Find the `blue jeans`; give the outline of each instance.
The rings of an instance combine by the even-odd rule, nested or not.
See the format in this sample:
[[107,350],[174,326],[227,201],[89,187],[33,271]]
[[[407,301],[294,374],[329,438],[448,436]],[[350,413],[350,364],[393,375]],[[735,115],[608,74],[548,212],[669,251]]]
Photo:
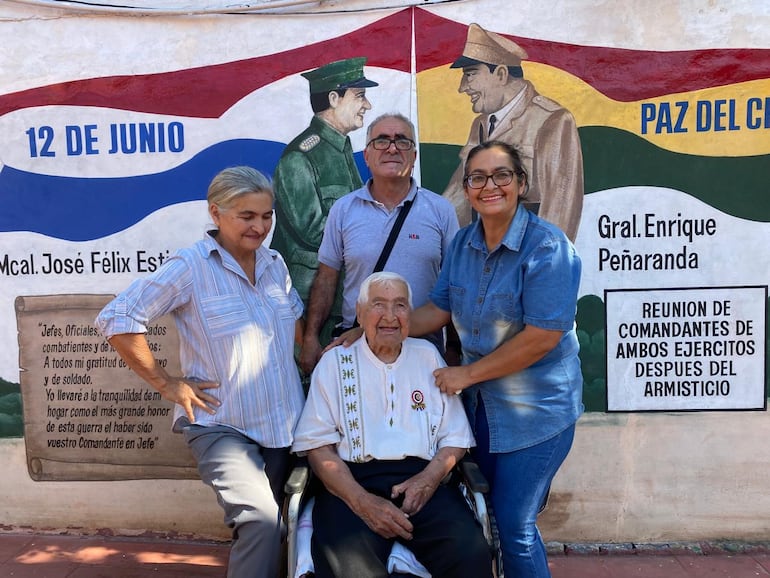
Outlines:
[[498,526],[503,557],[503,568],[505,575],[514,578],[550,578],[551,574],[548,566],[545,547],[536,524],[537,514],[545,499],[552,480],[571,448],[575,430],[574,424],[555,436],[537,445],[511,452],[489,453],[489,431],[483,404],[480,402],[476,417],[476,431],[477,447],[473,456],[490,483],[493,512]]

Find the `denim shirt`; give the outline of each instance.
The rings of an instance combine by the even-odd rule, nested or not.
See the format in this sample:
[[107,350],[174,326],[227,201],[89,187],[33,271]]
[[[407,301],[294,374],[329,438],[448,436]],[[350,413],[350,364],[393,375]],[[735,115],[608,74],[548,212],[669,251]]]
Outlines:
[[535,363],[525,369],[499,378],[478,383],[465,390],[463,397],[470,423],[474,424],[479,395],[483,401],[489,425],[490,451],[497,453],[514,451],[543,442],[575,423],[582,412],[582,377],[578,355],[579,347],[574,325],[581,264],[574,247],[558,228],[534,215],[520,205],[500,245],[491,252],[487,251],[481,220],[460,230],[454,239],[430,298],[437,307],[450,312],[462,344],[463,364],[470,364],[490,353],[522,330],[525,325],[564,332],[556,347]]

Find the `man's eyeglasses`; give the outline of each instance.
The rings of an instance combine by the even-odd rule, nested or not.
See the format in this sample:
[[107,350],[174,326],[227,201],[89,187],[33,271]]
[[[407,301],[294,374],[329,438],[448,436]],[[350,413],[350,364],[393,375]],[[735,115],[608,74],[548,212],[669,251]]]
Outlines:
[[390,147],[391,143],[395,144],[396,149],[400,151],[409,151],[414,147],[415,143],[410,139],[403,137],[393,139],[382,137],[378,137],[371,140],[367,144],[367,146],[371,146],[376,150],[386,150]]
[[510,184],[513,180],[515,172],[511,170],[500,170],[490,175],[475,173],[465,177],[465,182],[470,189],[482,189],[487,183],[490,178],[496,186],[505,186]]

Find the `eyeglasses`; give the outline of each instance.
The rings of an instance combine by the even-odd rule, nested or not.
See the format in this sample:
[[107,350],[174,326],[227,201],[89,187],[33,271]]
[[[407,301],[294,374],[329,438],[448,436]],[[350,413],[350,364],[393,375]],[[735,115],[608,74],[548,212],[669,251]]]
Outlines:
[[514,175],[518,174],[511,170],[500,170],[490,175],[475,173],[465,177],[465,182],[470,189],[481,189],[486,186],[489,179],[497,186],[505,186],[510,184],[513,180]]
[[390,148],[391,143],[395,144],[396,149],[400,151],[408,151],[412,149],[415,144],[413,140],[403,137],[393,139],[382,137],[378,137],[371,140],[367,143],[367,147],[371,145],[375,150],[386,150]]

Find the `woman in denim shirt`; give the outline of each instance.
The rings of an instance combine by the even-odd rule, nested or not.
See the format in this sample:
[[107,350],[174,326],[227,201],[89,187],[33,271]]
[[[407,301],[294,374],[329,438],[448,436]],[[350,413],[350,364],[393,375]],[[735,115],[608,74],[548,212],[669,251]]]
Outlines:
[[528,211],[519,201],[527,192],[527,177],[517,150],[505,143],[491,140],[472,149],[465,164],[465,195],[480,218],[455,236],[428,304],[414,312],[411,333],[419,336],[453,321],[462,343],[463,365],[435,370],[436,384],[443,391],[462,395],[478,444],[475,456],[491,485],[492,504],[500,532],[504,571],[513,578],[550,577],[545,548],[535,521],[555,474],[572,445],[576,422],[582,411],[582,378],[578,356],[579,346],[574,327],[581,263],[574,247],[561,230]]

